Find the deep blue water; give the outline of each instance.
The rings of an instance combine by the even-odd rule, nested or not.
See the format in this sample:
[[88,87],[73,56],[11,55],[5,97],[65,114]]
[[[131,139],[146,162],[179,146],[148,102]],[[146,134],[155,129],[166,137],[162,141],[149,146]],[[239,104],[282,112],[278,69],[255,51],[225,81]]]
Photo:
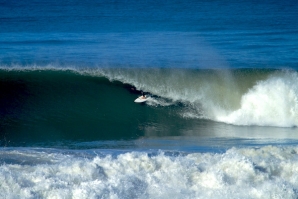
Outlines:
[[[298,3],[293,0],[286,1],[272,0],[257,1],[245,0],[205,0],[166,0],[160,1],[146,0],[142,1],[132,0],[115,1],[105,0],[89,0],[85,1],[71,0],[54,1],[36,0],[0,0],[0,198],[297,198],[298,88]],[[143,92],[152,97],[146,103],[137,104],[133,101]]]
[[182,67],[208,68],[235,67],[297,67],[297,45],[298,41],[297,2],[293,1],[228,1],[133,1],[64,1],[60,2],[48,1],[3,1],[0,8],[1,36],[0,60],[2,65],[19,64],[23,65],[40,64],[66,64],[94,66],[111,66]]

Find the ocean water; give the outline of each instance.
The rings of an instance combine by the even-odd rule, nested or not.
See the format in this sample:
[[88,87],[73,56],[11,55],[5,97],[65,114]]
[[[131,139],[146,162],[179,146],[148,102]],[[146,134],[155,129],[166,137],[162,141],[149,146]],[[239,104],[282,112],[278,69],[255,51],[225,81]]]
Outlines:
[[[272,0],[256,1],[246,0],[236,1],[174,0],[170,1],[104,0],[79,1],[75,0],[49,1],[39,0],[14,1],[1,0],[0,5],[0,198],[120,198],[298,198],[298,192],[298,32],[298,4],[295,0],[284,1]],[[150,97],[145,103],[139,104],[133,102],[143,92]]]

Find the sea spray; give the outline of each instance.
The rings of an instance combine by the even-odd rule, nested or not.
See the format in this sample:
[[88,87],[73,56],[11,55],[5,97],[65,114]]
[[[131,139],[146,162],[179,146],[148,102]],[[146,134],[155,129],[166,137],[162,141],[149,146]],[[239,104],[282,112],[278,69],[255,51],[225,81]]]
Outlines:
[[[123,68],[118,69],[105,68],[99,69],[99,73],[110,79],[111,81],[116,80],[133,85],[138,89],[146,91],[163,98],[168,99],[173,101],[173,103],[169,103],[169,105],[179,102],[183,103],[187,108],[180,112],[183,117],[202,118],[218,121],[227,122],[233,124],[237,124],[237,122],[228,122],[227,120],[221,119],[226,115],[228,115],[236,110],[240,109],[243,98],[244,95],[260,81],[265,81],[273,73],[277,76],[281,76],[281,81],[286,80],[287,78],[283,71],[246,69],[240,70],[217,69],[211,70],[177,69],[160,69],[156,68],[152,69],[144,68],[145,69]],[[295,75],[296,71],[290,71],[286,73]],[[164,99],[160,99],[160,104],[164,104]],[[276,122],[275,126],[280,126]],[[156,105],[156,100],[155,103],[148,103]]]
[[218,116],[218,120],[233,124],[244,125],[252,125],[275,126],[280,126],[289,127],[298,125],[298,87],[296,83],[298,80],[298,76],[296,72],[291,72],[287,71],[282,73],[274,74],[267,79],[259,82],[245,94],[242,96],[240,108],[225,116]]

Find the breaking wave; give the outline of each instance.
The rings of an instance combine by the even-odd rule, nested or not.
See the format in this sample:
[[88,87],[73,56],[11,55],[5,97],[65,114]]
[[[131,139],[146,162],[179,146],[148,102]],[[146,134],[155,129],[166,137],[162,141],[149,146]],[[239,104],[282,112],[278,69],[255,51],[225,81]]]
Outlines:
[[[153,97],[146,104],[153,107],[181,107],[174,110],[183,118],[192,118],[205,119],[237,125],[248,125],[290,127],[298,125],[298,72],[291,70],[249,69],[236,69],[232,70],[224,69],[214,69],[210,70],[153,68],[86,68],[32,67],[24,67],[26,68],[15,67],[9,68],[5,67],[1,69],[2,77],[2,83],[13,82],[22,82],[18,79],[22,79],[27,89],[26,82],[37,83],[32,85],[37,87],[42,85],[54,92],[44,98],[51,98],[59,92],[65,94],[65,102],[69,102],[74,96],[72,89],[81,88],[82,93],[76,94],[86,101],[86,93],[94,93],[95,97],[103,94],[97,89],[104,84],[106,95],[110,97],[117,96],[124,98],[128,97],[132,99],[138,95],[142,91],[147,93]],[[124,95],[122,90],[136,89],[134,95]],[[131,104],[123,103],[121,107],[131,109]],[[68,85],[63,88],[63,84]]]

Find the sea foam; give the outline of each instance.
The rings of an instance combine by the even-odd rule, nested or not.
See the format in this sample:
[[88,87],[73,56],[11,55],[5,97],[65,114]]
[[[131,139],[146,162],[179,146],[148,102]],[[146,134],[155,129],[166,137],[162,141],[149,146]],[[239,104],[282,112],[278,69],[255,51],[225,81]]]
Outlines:
[[[1,198],[93,198],[224,198],[297,198],[298,166],[297,147],[276,147],[268,146],[260,148],[232,148],[223,153],[194,153],[188,154],[160,151],[156,153],[148,152],[126,152],[116,155],[108,154],[94,155],[90,156],[90,152],[68,153],[61,151],[50,152],[46,150],[30,150],[14,149],[1,150],[0,155],[3,162],[0,167],[0,178],[1,182],[0,193]],[[93,154],[101,153],[95,150]]]

